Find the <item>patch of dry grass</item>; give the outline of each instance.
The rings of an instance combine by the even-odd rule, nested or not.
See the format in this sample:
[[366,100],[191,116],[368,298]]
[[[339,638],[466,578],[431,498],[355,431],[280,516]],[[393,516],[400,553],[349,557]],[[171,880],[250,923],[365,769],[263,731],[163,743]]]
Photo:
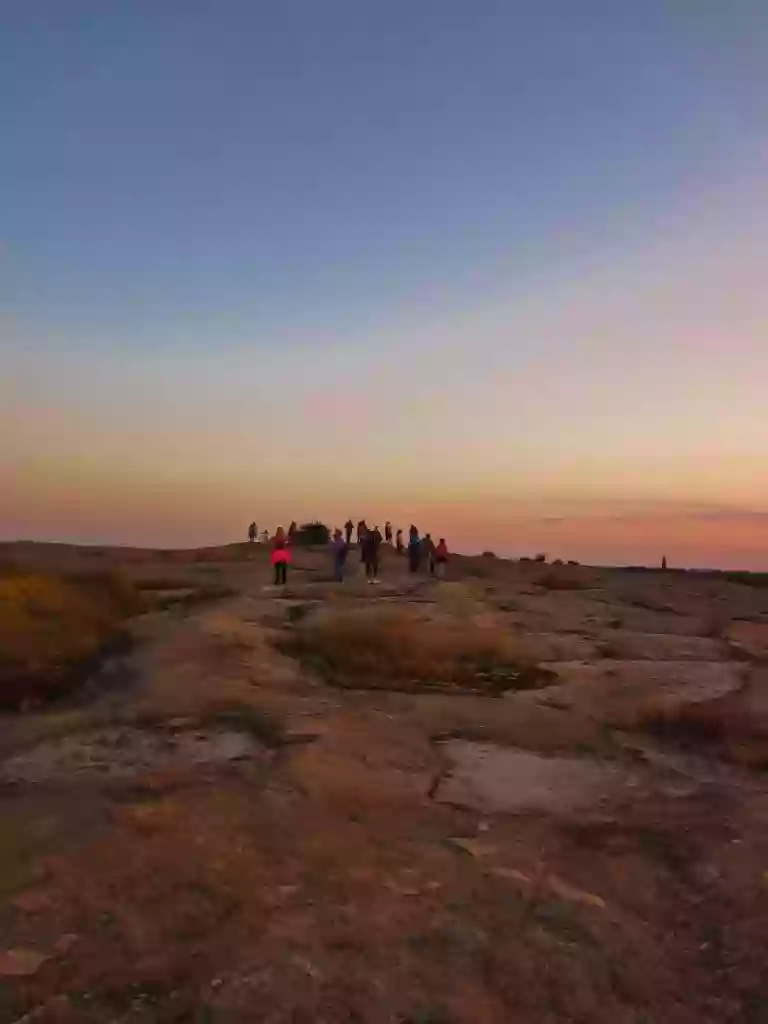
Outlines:
[[660,739],[673,743],[685,749],[716,756],[747,768],[768,769],[768,718],[755,713],[743,705],[739,693],[711,700],[693,703],[667,704],[652,702],[637,712],[631,727],[648,732]]
[[37,573],[12,572],[0,577],[0,705],[15,706],[29,699],[36,700],[68,690],[82,670],[107,647],[121,639],[123,621],[142,608],[140,596],[125,580],[114,574],[105,573],[65,576]]
[[533,579],[532,582],[544,589],[562,591],[587,589],[592,584],[579,567],[562,566],[553,566]]
[[280,639],[279,646],[284,652],[297,657],[332,683],[341,687],[404,690],[434,690],[498,695],[508,690],[536,688],[550,682],[550,673],[536,665],[509,636],[495,628],[452,620],[430,621],[404,610],[389,609],[384,611],[362,611],[339,613],[304,623]]

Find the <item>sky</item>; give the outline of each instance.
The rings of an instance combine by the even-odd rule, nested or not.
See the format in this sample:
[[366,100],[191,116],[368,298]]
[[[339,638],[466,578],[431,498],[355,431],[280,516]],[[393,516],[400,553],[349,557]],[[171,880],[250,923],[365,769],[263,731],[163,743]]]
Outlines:
[[538,0],[282,0],[277,4],[238,0],[3,0],[0,20],[0,538],[183,547],[243,539],[249,521],[268,528],[304,519],[415,522],[457,550],[548,555],[602,563],[655,563],[768,569],[768,5],[762,0]]

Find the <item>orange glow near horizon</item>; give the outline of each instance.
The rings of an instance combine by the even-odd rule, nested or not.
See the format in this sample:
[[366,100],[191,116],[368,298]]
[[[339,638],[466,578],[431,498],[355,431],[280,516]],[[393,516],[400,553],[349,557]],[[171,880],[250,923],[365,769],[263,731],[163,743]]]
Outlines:
[[0,321],[3,375],[0,381],[0,537],[168,547],[214,544],[238,539],[252,519],[265,526],[318,517],[334,526],[350,516],[417,525],[445,537],[456,550],[521,554],[545,551],[552,556],[610,563],[657,563],[663,553],[676,564],[768,568],[768,475],[764,474],[768,427],[765,382],[768,378],[768,306],[763,278],[768,256],[768,218],[762,179],[750,189],[733,182],[674,215],[667,232],[654,225],[629,250],[575,261],[562,281],[542,275],[531,283],[462,296],[451,306],[430,305],[391,313],[389,320],[331,331],[327,323],[289,339],[281,334],[250,345],[196,334],[182,353],[162,341],[137,347],[127,337],[108,351],[95,341],[61,344],[9,319]]
[[248,522],[255,518],[260,529],[318,518],[335,527],[350,517],[382,525],[387,519],[406,530],[411,521],[435,536],[445,536],[453,550],[471,554],[490,549],[500,555],[516,557],[544,552],[549,556],[597,564],[657,564],[665,553],[672,565],[768,570],[768,513],[712,505],[665,502],[566,501],[462,500],[406,499],[377,494],[307,500],[306,495],[252,491],[243,483],[235,489],[206,488],[202,481],[160,485],[145,481],[142,487],[131,481],[72,475],[65,480],[39,480],[35,486],[16,491],[3,515],[3,539],[25,539],[164,548],[211,546],[243,539]]

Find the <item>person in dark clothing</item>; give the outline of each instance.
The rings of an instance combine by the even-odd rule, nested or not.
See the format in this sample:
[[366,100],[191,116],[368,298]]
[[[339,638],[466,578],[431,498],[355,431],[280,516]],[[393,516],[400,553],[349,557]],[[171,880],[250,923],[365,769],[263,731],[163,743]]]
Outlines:
[[357,541],[360,551],[360,559],[361,563],[365,563],[364,548],[366,538],[369,532],[365,521],[363,518],[357,525]]
[[255,522],[252,522],[248,529],[248,539],[250,543],[254,543],[256,541],[257,533],[257,527]]
[[354,524],[350,518],[345,525],[345,537],[347,546],[349,546],[351,543],[352,534],[354,529]]
[[391,521],[387,521],[385,524],[385,542],[390,545],[392,544],[393,534]]
[[424,538],[423,543],[423,553],[427,560],[430,575],[435,576],[435,563],[434,559],[435,551],[435,546],[430,533],[427,533]]
[[293,540],[295,536],[298,531],[298,527],[296,521],[292,521],[289,527],[288,536],[289,540]]
[[421,545],[418,530],[414,525],[411,525],[409,532],[408,556],[409,566],[409,572],[413,574],[418,572],[421,560]]
[[334,534],[332,545],[334,572],[334,580],[340,583],[344,581],[344,575],[348,549],[348,543],[342,534],[341,530],[337,529]]
[[372,530],[367,530],[362,545],[362,551],[368,582],[372,584],[378,583],[379,555],[382,538],[381,531],[376,527]]
[[404,550],[403,537],[403,533],[402,529],[398,529],[396,535],[396,552],[401,556]]

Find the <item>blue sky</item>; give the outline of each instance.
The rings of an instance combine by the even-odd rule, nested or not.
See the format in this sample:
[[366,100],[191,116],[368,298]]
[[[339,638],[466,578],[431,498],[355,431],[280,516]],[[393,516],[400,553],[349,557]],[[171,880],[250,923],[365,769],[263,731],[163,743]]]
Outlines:
[[[189,509],[206,506],[206,480],[231,497],[231,518],[201,515],[189,538],[229,531],[264,490],[335,517],[352,498],[350,470],[377,511],[392,493],[404,515],[423,506],[438,516],[457,490],[470,502],[650,498],[659,502],[707,501],[760,512],[768,507],[768,492],[753,480],[760,439],[768,435],[756,379],[765,368],[768,309],[759,280],[768,254],[765,181],[768,149],[768,5],[757,0],[546,3],[454,2],[114,3],[5,3],[0,38],[0,122],[4,125],[0,183],[0,326],[10,454],[0,466],[15,504],[3,532],[56,533],[66,499],[60,479],[79,474],[93,498],[81,528],[75,515],[67,535],[87,539],[137,487],[158,496],[154,519],[119,521],[124,539],[167,543],[177,517],[169,482],[182,472]],[[307,462],[305,440],[319,425],[329,437],[321,456]],[[291,471],[262,454],[268,436],[280,436]],[[720,398],[733,413],[713,439],[711,402]],[[559,395],[546,423],[530,393]],[[634,383],[655,390],[656,415],[632,392]],[[628,482],[619,437],[639,469]],[[238,474],[244,462],[254,467],[251,494]],[[521,452],[515,438],[534,429],[537,441]],[[463,543],[478,534],[468,511]],[[125,483],[114,479],[114,464],[125,464]],[[264,514],[282,517],[277,500]]]

